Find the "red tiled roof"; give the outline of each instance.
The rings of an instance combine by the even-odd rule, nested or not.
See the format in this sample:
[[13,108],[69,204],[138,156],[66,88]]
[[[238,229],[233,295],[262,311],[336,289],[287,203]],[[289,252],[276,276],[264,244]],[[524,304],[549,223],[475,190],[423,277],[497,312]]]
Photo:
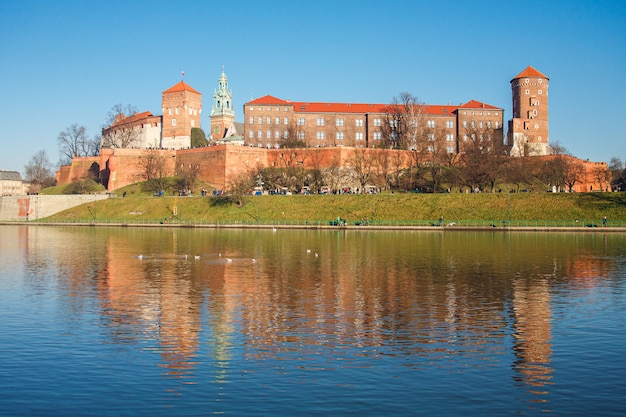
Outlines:
[[311,102],[293,102],[295,112],[325,113],[329,112],[334,113],[359,113],[363,114],[372,112],[377,113],[385,112],[386,105],[380,104],[367,104],[345,103],[333,103]]
[[116,120],[110,127],[120,126],[121,125],[129,123],[134,123],[140,120],[150,117],[154,116],[153,115],[150,111],[146,111],[141,113],[136,113],[132,115],[123,117],[123,118],[118,119],[116,116]]
[[164,93],[168,93],[185,91],[189,91],[197,94],[201,94],[183,81],[182,81],[168,89],[163,92]]
[[[268,95],[257,99],[244,104],[247,105],[292,105],[295,112],[304,113],[357,113],[361,114],[372,113],[387,113],[394,104],[374,104],[352,103],[336,103],[314,102],[295,102],[287,101]],[[423,105],[424,114],[435,115],[444,115],[453,114],[458,108],[470,108],[498,109],[500,108],[472,100],[460,106],[446,105]]]
[[454,113],[458,108],[460,106],[442,105],[425,105],[424,108],[424,114],[437,115],[446,115]]
[[517,79],[527,77],[536,77],[549,79],[545,75],[540,72],[533,67],[529,66],[525,69],[515,77],[512,79]]
[[267,95],[260,98],[251,101],[247,103],[244,104],[249,105],[274,105],[279,104],[277,105],[293,104],[288,101],[283,100],[270,95]]
[[491,109],[495,110],[500,109],[500,108],[484,103],[474,100],[470,100],[470,101],[458,107],[459,108],[483,109]]

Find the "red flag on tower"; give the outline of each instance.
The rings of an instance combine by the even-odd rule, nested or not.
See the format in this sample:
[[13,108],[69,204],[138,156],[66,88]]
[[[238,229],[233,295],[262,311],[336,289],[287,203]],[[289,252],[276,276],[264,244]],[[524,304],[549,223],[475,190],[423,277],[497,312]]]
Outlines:
[[184,71],[181,71],[181,72],[183,79],[185,74]]

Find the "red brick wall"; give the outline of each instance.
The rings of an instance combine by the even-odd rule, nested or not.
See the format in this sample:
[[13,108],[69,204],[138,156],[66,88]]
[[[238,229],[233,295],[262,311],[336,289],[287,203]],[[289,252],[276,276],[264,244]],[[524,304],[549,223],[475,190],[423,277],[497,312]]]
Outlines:
[[[157,151],[165,156],[166,176],[174,175],[176,167],[182,164],[186,166],[199,166],[198,179],[218,189],[227,189],[229,180],[263,167],[284,167],[292,165],[300,165],[308,169],[317,169],[327,167],[352,165],[356,152],[355,148],[341,147],[282,149],[269,149],[229,145],[219,145],[206,147],[174,151],[164,150]],[[110,149],[104,148],[99,157],[75,158],[71,166],[63,166],[57,173],[57,181],[59,185],[66,184],[85,176],[93,162],[98,162],[102,171],[110,168],[108,191],[112,191],[130,184],[143,180],[143,169],[141,165],[141,156],[147,151],[138,149],[116,149],[114,155]],[[598,179],[598,171],[609,171],[605,162],[591,162],[564,155],[533,157],[535,161],[548,160],[559,157],[581,165],[583,173],[579,182],[575,185],[574,190],[580,192],[607,190],[609,186],[608,181],[602,184]],[[408,151],[392,151],[387,162],[392,169],[407,166],[410,159]],[[380,164],[379,156],[387,150],[371,148],[357,150],[370,155],[375,164]]]

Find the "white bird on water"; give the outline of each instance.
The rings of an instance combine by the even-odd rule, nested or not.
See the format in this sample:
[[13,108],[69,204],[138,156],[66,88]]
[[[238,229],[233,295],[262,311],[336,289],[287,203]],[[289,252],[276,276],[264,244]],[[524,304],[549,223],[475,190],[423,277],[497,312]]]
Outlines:
[[139,259],[143,259],[145,257],[141,254],[140,254],[136,257]]
[[256,263],[256,259],[253,258],[252,261],[252,263]]
[[194,258],[195,259],[197,260],[201,258],[200,257],[199,255],[195,255]]
[[307,253],[311,253],[311,249],[307,249],[306,251]]
[[227,262],[230,262],[228,263],[232,262],[232,259],[231,258],[227,258]]

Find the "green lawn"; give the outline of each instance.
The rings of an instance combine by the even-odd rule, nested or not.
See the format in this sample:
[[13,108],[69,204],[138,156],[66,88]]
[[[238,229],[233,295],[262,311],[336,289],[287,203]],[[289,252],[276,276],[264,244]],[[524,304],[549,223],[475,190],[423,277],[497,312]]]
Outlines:
[[442,217],[446,222],[460,220],[501,221],[506,219],[521,221],[592,221],[599,223],[604,215],[611,221],[626,221],[626,193],[576,193],[458,194],[393,194],[389,193],[374,195],[325,195],[251,196],[245,198],[245,203],[242,208],[226,197],[171,197],[151,197],[138,193],[128,193],[125,199],[119,193],[115,198],[83,205],[57,214],[47,219],[63,221],[80,220],[90,221],[95,218],[99,221],[159,221],[165,219],[169,221],[268,223],[277,222],[325,222],[340,217],[352,221],[367,219],[371,221],[434,221]]

